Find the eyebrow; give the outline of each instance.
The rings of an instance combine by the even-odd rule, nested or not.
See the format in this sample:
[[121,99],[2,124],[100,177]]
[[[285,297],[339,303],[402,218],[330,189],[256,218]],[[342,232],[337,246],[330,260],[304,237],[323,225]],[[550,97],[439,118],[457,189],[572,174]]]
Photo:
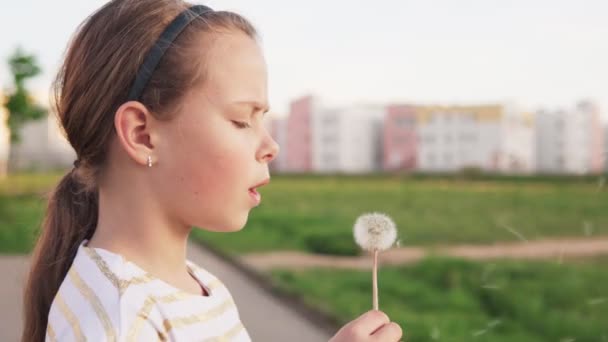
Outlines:
[[233,102],[234,104],[241,105],[248,105],[254,107],[256,110],[261,111],[263,115],[267,113],[270,109],[268,105],[263,104],[257,101],[250,101],[244,100],[246,101],[237,101]]

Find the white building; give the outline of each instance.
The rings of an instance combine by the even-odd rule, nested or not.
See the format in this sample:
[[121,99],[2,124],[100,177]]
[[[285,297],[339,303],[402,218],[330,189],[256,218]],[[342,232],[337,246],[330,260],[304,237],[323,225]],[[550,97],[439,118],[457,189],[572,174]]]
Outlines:
[[549,111],[544,109],[537,113],[536,122],[536,142],[538,171],[544,173],[560,173],[575,174],[598,173],[603,169],[604,163],[603,131],[598,108],[590,102],[581,102],[573,109]]
[[28,122],[21,128],[21,141],[12,148],[10,158],[11,168],[17,170],[47,170],[65,168],[71,166],[76,157],[76,154],[63,135],[55,115],[50,112],[45,118],[38,120]]
[[533,124],[530,116],[520,113],[515,107],[507,105],[491,105],[487,106],[454,106],[450,107],[430,106],[415,106],[417,126],[416,126],[418,158],[417,169],[426,172],[452,172],[461,170],[465,168],[476,168],[484,171],[518,173],[529,173],[534,171]]
[[379,106],[365,105],[359,105],[336,109],[327,109],[315,112],[312,118],[312,163],[314,171],[324,173],[330,172],[349,173],[365,173],[379,170],[381,165],[381,139],[382,123],[385,113],[385,109]]
[[[75,158],[75,152],[64,136],[55,114],[51,110],[44,118],[27,122],[21,127],[20,134],[20,142],[11,146],[10,139],[10,132],[6,123],[6,118],[9,116],[3,108],[0,112],[2,119],[2,125],[0,125],[0,166],[5,165],[10,165],[11,171],[30,170],[46,170],[64,168],[71,166]],[[38,104],[48,108],[48,93],[44,92],[36,95],[35,99]]]

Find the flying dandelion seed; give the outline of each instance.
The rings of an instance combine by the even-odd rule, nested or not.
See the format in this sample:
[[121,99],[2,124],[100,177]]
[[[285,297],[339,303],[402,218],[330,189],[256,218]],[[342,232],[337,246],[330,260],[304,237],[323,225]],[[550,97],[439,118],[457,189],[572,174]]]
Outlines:
[[560,249],[558,255],[557,263],[558,265],[562,265],[563,263],[563,255],[564,253],[562,249]]
[[489,279],[490,274],[495,270],[496,264],[492,263],[490,264],[488,264],[484,269],[483,274],[482,272],[481,282],[483,283],[487,283]]
[[517,231],[513,228],[504,223],[500,223],[500,226],[504,228],[508,231],[514,235],[519,239],[524,242],[528,242],[528,241],[525,236]]
[[496,320],[491,321],[487,324],[486,328],[475,331],[472,334],[473,337],[478,337],[487,333],[502,322],[500,319],[496,319]]
[[584,221],[583,224],[583,228],[585,236],[589,236],[593,234],[593,232],[594,228],[592,223],[588,221]]
[[592,306],[601,304],[607,301],[608,301],[608,298],[594,298],[587,301],[587,304]]
[[598,181],[598,191],[602,189],[605,186],[606,182],[606,178],[603,176],[601,176]]
[[473,337],[478,337],[487,333],[487,329],[483,329],[483,330],[474,331],[472,334]]
[[497,319],[488,323],[488,328],[493,328],[498,325],[502,323],[503,322],[499,319]]
[[431,339],[435,340],[439,340],[441,336],[441,334],[439,328],[436,326],[434,326],[430,334]]

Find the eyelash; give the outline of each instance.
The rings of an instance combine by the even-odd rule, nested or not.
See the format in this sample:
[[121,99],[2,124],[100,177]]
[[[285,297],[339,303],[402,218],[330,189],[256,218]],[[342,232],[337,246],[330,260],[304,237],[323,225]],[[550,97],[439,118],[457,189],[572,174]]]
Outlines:
[[234,125],[241,129],[248,128],[251,126],[248,123],[244,122],[232,121]]

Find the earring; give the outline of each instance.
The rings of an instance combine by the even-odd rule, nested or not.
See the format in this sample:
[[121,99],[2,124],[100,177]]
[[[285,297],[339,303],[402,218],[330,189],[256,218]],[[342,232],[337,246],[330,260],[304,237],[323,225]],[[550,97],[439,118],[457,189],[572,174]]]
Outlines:
[[150,155],[148,155],[147,159],[148,167],[152,167],[152,159]]

